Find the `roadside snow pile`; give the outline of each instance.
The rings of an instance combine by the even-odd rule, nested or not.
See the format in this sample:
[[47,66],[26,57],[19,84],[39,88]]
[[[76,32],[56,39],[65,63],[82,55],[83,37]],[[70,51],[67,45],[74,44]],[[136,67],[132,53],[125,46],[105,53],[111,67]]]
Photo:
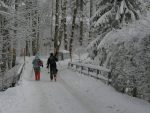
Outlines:
[[147,17],[137,22],[132,25],[117,31],[113,31],[107,34],[97,47],[97,56],[98,57],[94,58],[99,60],[99,65],[101,66],[105,66],[110,69],[112,70],[112,85],[119,91],[124,92],[130,95],[139,97],[147,100],[150,101],[150,16]]

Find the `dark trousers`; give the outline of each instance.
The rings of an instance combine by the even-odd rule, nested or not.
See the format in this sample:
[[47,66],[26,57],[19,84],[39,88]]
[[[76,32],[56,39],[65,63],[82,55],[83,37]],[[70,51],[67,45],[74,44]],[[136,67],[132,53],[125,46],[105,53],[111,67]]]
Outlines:
[[55,69],[50,68],[50,78],[52,81],[55,77],[56,79],[56,75],[57,73],[53,70]]

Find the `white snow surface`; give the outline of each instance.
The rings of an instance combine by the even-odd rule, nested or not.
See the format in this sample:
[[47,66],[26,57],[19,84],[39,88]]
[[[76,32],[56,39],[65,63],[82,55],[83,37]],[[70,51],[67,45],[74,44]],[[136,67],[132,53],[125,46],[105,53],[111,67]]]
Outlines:
[[[45,67],[41,68],[41,81],[34,81],[34,75],[31,62],[32,58],[28,58],[26,62],[25,69],[22,75],[22,77],[18,84],[15,88],[10,88],[4,92],[0,92],[0,113],[150,113],[150,103],[143,100],[131,97],[127,95],[116,92],[112,87],[104,84],[100,81],[90,77],[82,75],[76,72],[67,69],[67,65],[68,61],[64,61],[58,62],[58,70],[59,70],[57,82],[50,81],[48,71]],[[46,59],[43,59],[45,66],[46,64]]]

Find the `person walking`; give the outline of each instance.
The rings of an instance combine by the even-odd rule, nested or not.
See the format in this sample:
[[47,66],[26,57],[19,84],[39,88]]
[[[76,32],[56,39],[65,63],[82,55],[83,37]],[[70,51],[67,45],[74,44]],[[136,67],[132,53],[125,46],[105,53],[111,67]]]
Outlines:
[[57,71],[58,73],[56,61],[59,61],[57,59],[53,54],[52,52],[50,55],[50,56],[47,61],[47,68],[49,69],[50,67],[50,78],[52,82],[53,78],[56,82],[57,76]]
[[35,73],[35,79],[36,81],[40,80],[40,67],[42,66],[43,68],[43,62],[44,61],[40,60],[40,58],[36,55],[32,63],[33,64],[33,68]]

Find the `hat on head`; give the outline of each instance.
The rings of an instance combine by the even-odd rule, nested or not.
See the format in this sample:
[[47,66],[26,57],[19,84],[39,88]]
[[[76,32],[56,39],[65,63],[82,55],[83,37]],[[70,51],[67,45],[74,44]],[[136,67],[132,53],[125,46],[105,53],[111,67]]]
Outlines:
[[37,53],[35,56],[35,59],[39,59],[39,57]]
[[50,56],[53,56],[53,53],[50,53]]

